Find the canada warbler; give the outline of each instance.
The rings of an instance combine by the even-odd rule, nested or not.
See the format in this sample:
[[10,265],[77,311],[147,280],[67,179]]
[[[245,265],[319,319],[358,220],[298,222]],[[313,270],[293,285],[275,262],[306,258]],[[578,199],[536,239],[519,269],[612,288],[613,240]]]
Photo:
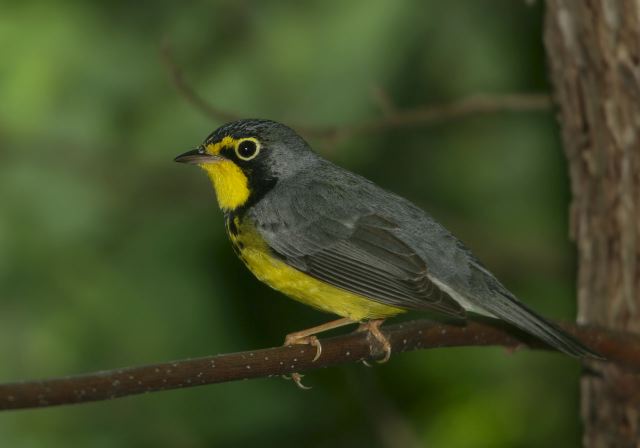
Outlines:
[[246,119],[226,124],[209,135],[202,145],[177,157],[175,161],[199,165],[211,179],[219,205],[224,214],[227,232],[236,253],[256,277],[273,288],[299,301],[343,318],[313,328],[288,335],[284,344],[300,343],[315,345],[317,359],[322,350],[315,333],[357,322],[384,346],[386,361],[390,354],[390,345],[378,328],[383,320],[408,310],[428,310],[463,319],[468,311],[504,321],[536,337],[566,354],[581,357],[598,355],[523,304],[497,280],[463,244],[425,212],[407,200],[383,189],[366,179],[335,165],[316,154],[297,133],[285,125],[269,120]]

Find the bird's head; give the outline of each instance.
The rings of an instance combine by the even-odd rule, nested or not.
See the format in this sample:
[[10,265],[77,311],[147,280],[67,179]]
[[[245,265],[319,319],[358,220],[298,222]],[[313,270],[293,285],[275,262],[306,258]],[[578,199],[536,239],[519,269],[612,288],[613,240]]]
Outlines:
[[245,119],[223,125],[208,136],[202,145],[175,158],[176,162],[195,164],[201,167],[208,175],[214,187],[220,208],[225,211],[233,211],[256,202],[275,186],[277,182],[293,175],[303,168],[308,166],[317,158],[306,142],[292,129],[282,124],[270,120]]

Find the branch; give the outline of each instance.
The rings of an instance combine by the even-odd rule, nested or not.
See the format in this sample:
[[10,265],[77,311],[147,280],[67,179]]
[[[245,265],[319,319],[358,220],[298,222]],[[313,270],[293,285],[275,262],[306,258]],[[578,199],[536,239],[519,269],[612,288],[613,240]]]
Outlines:
[[161,47],[161,54],[162,60],[167,69],[173,84],[177,90],[186,101],[207,116],[217,121],[234,121],[242,117],[213,106],[198,94],[186,81],[182,71],[174,61],[169,42],[165,41]]
[[[404,109],[399,109],[393,105],[388,94],[379,87],[374,87],[372,94],[374,101],[381,106],[383,116],[355,123],[331,126],[311,126],[294,123],[290,126],[306,137],[326,140],[334,144],[351,137],[362,134],[368,135],[393,129],[426,126],[461,118],[471,115],[504,112],[516,112],[549,111],[552,105],[549,95],[545,93],[505,94],[480,94],[445,104],[435,105],[425,105]],[[165,41],[161,49],[162,60],[168,71],[174,86],[181,96],[196,109],[213,120],[226,122],[244,118],[239,114],[230,112],[213,105],[202,97],[186,82],[181,68],[175,63],[169,43]]]
[[[138,394],[247,379],[273,377],[366,360],[379,359],[383,354],[381,347],[365,333],[352,333],[322,340],[322,356],[314,362],[315,349],[305,346],[287,346],[144,366],[105,371],[63,378],[0,384],[0,410],[32,408],[98,401]],[[392,344],[392,353],[398,353],[414,350],[461,346],[484,346],[495,345],[509,347],[519,347],[525,341],[529,347],[549,349],[540,342],[525,336],[515,337],[512,329],[506,330],[498,327],[496,323],[470,322],[464,326],[444,324],[423,320],[417,320],[383,327],[384,332]],[[565,325],[565,329],[605,356],[610,361],[635,372],[640,372],[640,336],[593,328]]]
[[322,138],[340,141],[361,134],[369,135],[394,129],[426,126],[440,123],[473,115],[503,112],[518,112],[545,111],[550,109],[552,104],[549,95],[541,93],[532,93],[530,94],[504,94],[500,95],[480,94],[445,104],[435,105],[426,105],[405,109],[387,110],[384,116],[352,124],[334,126],[322,128],[302,128],[302,132],[312,137]]

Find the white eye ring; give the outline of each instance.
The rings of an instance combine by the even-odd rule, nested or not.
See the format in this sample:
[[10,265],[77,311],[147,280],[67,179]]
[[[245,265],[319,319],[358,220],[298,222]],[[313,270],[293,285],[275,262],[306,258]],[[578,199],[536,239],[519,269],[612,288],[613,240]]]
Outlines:
[[235,152],[238,158],[242,160],[247,161],[254,159],[260,152],[261,146],[258,140],[254,138],[245,138],[238,141],[235,147]]

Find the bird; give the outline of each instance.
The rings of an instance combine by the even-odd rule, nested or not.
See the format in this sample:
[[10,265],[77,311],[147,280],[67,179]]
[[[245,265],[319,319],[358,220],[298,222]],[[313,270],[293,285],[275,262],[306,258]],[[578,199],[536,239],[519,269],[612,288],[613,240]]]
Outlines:
[[410,311],[426,311],[463,321],[476,315],[498,320],[529,334],[563,353],[578,358],[601,358],[598,354],[517,299],[470,251],[465,245],[429,214],[406,199],[382,188],[366,178],[338,166],[314,152],[308,143],[290,127],[275,121],[262,119],[242,119],[225,124],[214,131],[197,147],[176,157],[174,161],[198,166],[209,176],[224,218],[226,231],[236,254],[260,281],[294,299],[322,311],[337,315],[339,319],[286,335],[284,345],[307,344],[316,347],[315,361],[321,356],[322,348],[317,333],[356,323],[359,331],[366,331],[381,344],[384,354],[381,362],[389,360],[392,346],[379,328],[385,319]]

